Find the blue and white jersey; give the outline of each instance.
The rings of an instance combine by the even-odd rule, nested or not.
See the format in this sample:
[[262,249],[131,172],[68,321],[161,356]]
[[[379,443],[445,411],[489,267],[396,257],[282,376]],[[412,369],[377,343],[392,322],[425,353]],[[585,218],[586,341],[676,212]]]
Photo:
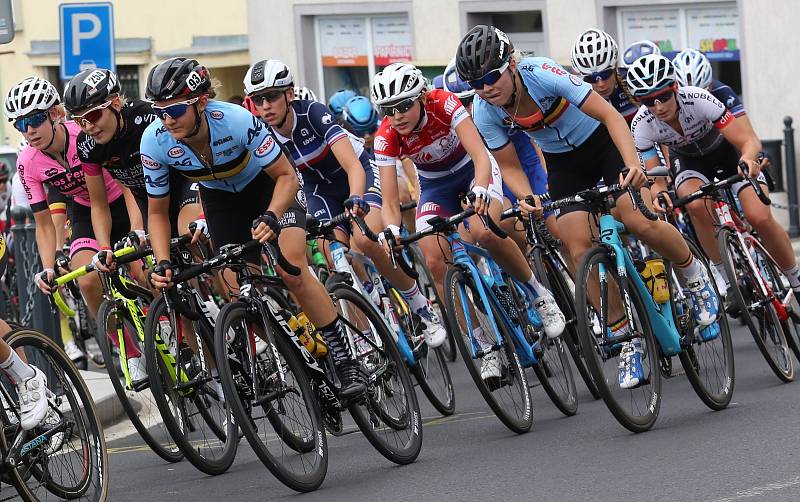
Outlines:
[[272,165],[281,156],[281,149],[265,124],[240,105],[210,100],[204,113],[208,123],[212,156],[210,165],[205,162],[186,144],[173,138],[159,120],[148,125],[141,139],[141,158],[148,197],[163,197],[170,193],[169,173],[172,168],[190,180],[198,182],[207,188],[232,192],[240,192],[263,170]]
[[294,115],[294,124],[291,136],[287,138],[273,129],[273,133],[291,155],[303,179],[304,185],[313,185],[337,183],[347,179],[346,173],[332,152],[331,145],[342,140],[350,140],[357,156],[361,157],[365,155],[363,141],[348,133],[341,127],[329,108],[319,102],[307,100],[294,100],[291,104],[291,111]]
[[738,95],[734,92],[732,88],[725,84],[717,80],[712,80],[709,89],[712,95],[725,105],[726,108],[736,117],[747,114],[743,104]]
[[579,109],[592,92],[592,85],[567,72],[551,59],[543,57],[532,57],[521,60],[518,69],[528,93],[543,112],[543,119],[532,128],[524,129],[504,110],[487,102],[476,96],[473,107],[473,120],[490,149],[497,150],[508,144],[510,128],[523,129],[529,136],[534,138],[545,153],[560,153],[570,151],[581,145],[598,127],[599,122]]

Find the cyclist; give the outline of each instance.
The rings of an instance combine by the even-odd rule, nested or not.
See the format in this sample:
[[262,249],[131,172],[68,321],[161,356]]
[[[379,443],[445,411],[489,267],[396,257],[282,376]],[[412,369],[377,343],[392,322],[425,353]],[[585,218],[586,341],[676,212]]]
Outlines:
[[[169,217],[170,181],[169,172],[173,170],[200,184],[200,194],[211,238],[216,246],[247,242],[254,238],[265,242],[276,239],[282,252],[291,263],[303,265],[306,259],[305,211],[296,171],[264,124],[242,107],[212,99],[215,95],[208,70],[194,59],[172,58],[152,67],[147,80],[146,94],[160,120],[149,125],[143,136],[141,146],[142,163],[147,172],[148,205],[151,243],[156,258],[166,269],[164,275],[152,273],[151,282],[159,289],[172,286],[172,273],[169,255],[170,222]],[[306,266],[300,266],[301,275],[294,277],[279,271],[289,289],[300,301],[307,315],[322,334],[332,353],[342,384],[340,394],[345,400],[363,394],[366,389],[366,377],[345,338],[332,302],[322,284],[313,277]]]
[[[640,189],[646,182],[628,126],[623,117],[587,83],[568,73],[551,59],[539,57],[521,59],[515,52],[507,35],[494,26],[478,25],[467,34],[459,45],[456,56],[457,72],[478,92],[472,109],[476,124],[500,165],[512,165],[514,151],[509,139],[510,129],[521,129],[537,141],[547,162],[550,193],[555,200],[595,186],[602,176],[607,185],[618,182]],[[627,230],[674,263],[690,283],[696,318],[701,325],[712,325],[718,314],[718,301],[703,267],[696,261],[677,230],[666,222],[647,220],[633,205],[631,199],[620,195],[616,202],[617,211]],[[574,205],[560,210],[558,217],[559,236],[564,242],[573,264],[577,264],[594,243],[585,206]],[[618,383],[622,388],[633,388],[642,383],[641,340],[638,336],[624,345],[621,353]],[[630,332],[630,324],[617,298],[609,307],[609,327],[615,336]],[[596,299],[596,280],[590,287]],[[528,210],[534,209],[522,201],[521,206]],[[623,176],[623,166],[629,171]]]
[[[497,222],[502,209],[502,181],[499,169],[484,145],[468,113],[456,95],[444,90],[428,90],[427,81],[415,66],[405,63],[393,63],[374,76],[372,99],[385,115],[375,139],[375,159],[381,170],[381,180],[386,200],[397,201],[395,165],[398,158],[407,154],[416,165],[420,183],[420,190],[416,221],[417,231],[430,228],[428,221],[435,216],[447,217],[461,212],[460,194],[474,194],[472,205],[479,214],[488,214]],[[476,215],[469,222],[471,234],[510,275],[526,284],[531,291],[535,307],[541,316],[548,337],[560,336],[566,322],[552,295],[534,276],[519,248],[507,238],[502,239],[486,228]],[[442,291],[446,265],[444,251],[449,246],[437,236],[429,236],[419,240],[424,256],[438,287]],[[494,351],[488,351],[482,361],[481,378],[490,379],[499,377],[500,367]],[[397,236],[400,217],[397,204],[385,204],[384,222],[391,233]]]
[[[671,62],[663,56],[651,55],[636,61],[628,73],[628,86],[643,104],[633,122],[633,133],[637,149],[641,152],[646,166],[658,165],[653,151],[655,142],[669,147],[676,173],[674,182],[678,196],[685,196],[716,177],[728,177],[736,174],[738,161],[747,162],[749,177],[758,177],[760,183],[766,185],[758,158],[762,145],[755,133],[734,117],[733,113],[706,90],[695,87],[677,87],[674,68]],[[769,207],[761,202],[749,183],[743,181],[731,187],[740,200],[746,218],[757,232],[765,247],[783,270],[796,294],[800,293],[800,275],[790,240],[785,230],[774,218]],[[686,206],[703,249],[726,282],[712,220],[713,205],[704,200],[698,200]],[[663,181],[658,181],[652,188],[654,194],[663,193],[667,187]],[[656,208],[663,211],[661,205],[657,204]]]
[[[320,221],[329,220],[347,210],[361,216],[373,231],[380,231],[382,222],[381,211],[382,201],[377,170],[362,142],[342,129],[324,105],[315,101],[299,100],[294,98],[292,72],[282,61],[266,60],[257,63],[248,70],[244,80],[245,90],[279,141],[290,153],[300,173],[310,214]],[[415,280],[409,277],[400,269],[394,267],[389,257],[380,245],[366,238],[356,225],[351,228],[339,227],[335,230],[338,240],[348,244],[350,232],[358,249],[371,258],[378,270],[401,292],[415,314],[421,318],[426,342],[432,347],[438,347],[446,340],[446,331],[428,299],[420,290]]]
[[631,66],[635,61],[644,56],[653,54],[660,55],[661,51],[658,45],[649,40],[642,40],[630,44],[623,53],[623,63],[625,67]]
[[[110,249],[112,218],[104,185],[101,177],[104,170],[111,174],[135,202],[135,207],[128,212],[137,216],[131,218],[134,230],[144,230],[147,226],[147,193],[140,152],[140,142],[145,129],[157,119],[149,103],[141,100],[127,101],[121,94],[121,87],[116,75],[108,69],[91,69],[79,73],[68,82],[64,91],[64,105],[82,129],[77,140],[79,158],[82,162],[92,204],[92,222],[97,239],[102,249]],[[179,224],[176,228],[187,228],[190,222],[199,219],[201,210],[197,200],[197,185],[182,177],[173,174],[171,181],[172,193],[170,211],[170,220]],[[105,261],[95,255],[94,262],[101,271],[107,271],[112,259],[111,253],[104,253]]]
[[301,100],[306,100],[317,101],[317,98],[314,92],[308,88],[303,86],[294,86],[295,98]]
[[624,69],[618,68],[618,47],[614,39],[604,31],[597,29],[589,29],[580,35],[573,47],[571,55],[572,67],[581,74],[584,81],[591,84],[594,91],[609,102],[626,120],[630,124],[638,108],[625,88],[624,78],[625,80]]
[[[350,99],[345,105],[342,116],[342,122],[345,128],[350,132],[364,140],[364,147],[374,161],[374,136],[380,124],[381,119],[375,107],[367,97],[357,96]],[[419,192],[416,182],[417,178],[414,165],[407,157],[396,163],[398,177],[399,201],[402,205],[414,199],[414,194]],[[403,223],[409,231],[414,231],[415,227],[413,214],[409,211],[403,213]]]
[[[56,89],[51,83],[38,77],[28,77],[9,90],[5,103],[6,114],[29,143],[17,159],[20,180],[25,190],[36,224],[36,240],[43,268],[33,279],[44,294],[50,294],[55,273],[53,269],[56,256],[56,232],[46,198],[45,184],[73,199],[68,208],[68,218],[72,226],[72,238],[70,248],[70,267],[74,269],[91,263],[93,257],[100,249],[93,230],[91,204],[77,148],[77,137],[81,129],[74,121],[64,121],[65,112]],[[110,175],[104,171],[103,179],[112,215],[111,236],[114,242],[126,236],[130,228],[126,206],[120,188]],[[92,316],[96,317],[102,298],[102,286],[98,274],[88,274],[77,281]]]
[[341,121],[343,109],[348,100],[358,95],[356,92],[350,89],[340,89],[330,96],[328,102],[328,106],[333,113],[337,121]]
[[[33,429],[43,422],[48,413],[48,401],[53,395],[47,387],[47,379],[44,373],[37,367],[27,363],[22,352],[18,354],[4,339],[13,330],[4,320],[0,319],[0,368],[11,380],[15,384],[19,403],[20,419],[20,424],[23,430],[29,430]],[[4,274],[7,265],[9,252],[5,239],[0,232],[0,277]]]

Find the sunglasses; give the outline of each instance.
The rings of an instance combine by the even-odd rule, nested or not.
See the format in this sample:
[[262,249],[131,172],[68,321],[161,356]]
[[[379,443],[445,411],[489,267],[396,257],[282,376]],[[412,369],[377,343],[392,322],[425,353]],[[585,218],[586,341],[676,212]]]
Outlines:
[[614,73],[614,69],[609,69],[599,72],[594,72],[588,75],[583,76],[583,81],[587,83],[595,83],[599,81],[604,81],[610,78]]
[[640,103],[647,107],[651,107],[655,106],[657,102],[662,104],[667,102],[672,99],[675,94],[673,87],[669,87],[669,88],[665,90],[652,95],[644,96],[639,98]]
[[73,115],[73,120],[78,123],[82,127],[86,127],[90,124],[95,124],[101,118],[103,110],[111,105],[112,101],[113,100],[109,100],[93,108],[82,114],[78,115]]
[[506,62],[503,66],[487,73],[479,79],[471,80],[467,80],[466,83],[473,89],[478,90],[482,90],[485,85],[493,86],[501,77],[508,68],[511,62]]
[[186,100],[178,102],[165,106],[158,106],[153,104],[152,108],[159,118],[163,120],[168,116],[174,120],[179,118],[185,114],[189,106],[197,102],[200,96]]
[[264,106],[265,101],[269,103],[273,103],[277,101],[282,97],[283,97],[286,90],[272,90],[263,93],[250,95],[250,97],[254,104],[258,106]]
[[379,106],[381,113],[387,116],[394,116],[396,113],[403,114],[410,110],[411,108],[417,100],[417,98],[409,98],[391,105]]
[[29,126],[35,129],[41,126],[48,118],[48,111],[41,111],[32,115],[18,119],[13,123],[14,126],[19,132],[26,133]]

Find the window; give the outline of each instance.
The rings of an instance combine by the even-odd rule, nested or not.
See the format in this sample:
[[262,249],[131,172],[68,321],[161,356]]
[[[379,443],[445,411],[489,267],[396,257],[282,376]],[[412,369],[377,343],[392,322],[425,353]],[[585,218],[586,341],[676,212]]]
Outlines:
[[412,61],[413,50],[410,23],[407,14],[394,15],[370,16],[326,16],[317,18],[317,41],[319,49],[322,86],[320,97],[325,99],[339,89],[352,89],[363,95],[369,95],[369,88],[372,76],[393,62]]
[[507,33],[543,33],[542,11],[522,11],[512,13],[508,12],[498,13],[489,13],[492,25]]
[[[508,34],[515,48],[524,53],[537,53],[542,54],[546,53],[546,41],[544,35],[543,10],[499,11],[482,11],[476,10],[483,8],[483,4],[479,5],[470,2],[467,6],[467,26],[471,27],[481,23],[495,26]],[[491,4],[487,4],[491,9]]]
[[122,88],[122,94],[129,99],[140,99],[139,70],[139,66],[129,65],[127,66],[117,66],[117,75]]

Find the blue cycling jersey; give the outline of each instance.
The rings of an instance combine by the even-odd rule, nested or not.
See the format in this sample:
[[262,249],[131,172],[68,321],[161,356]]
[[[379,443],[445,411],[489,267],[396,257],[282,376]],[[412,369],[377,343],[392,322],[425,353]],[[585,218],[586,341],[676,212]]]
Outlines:
[[[549,153],[561,153],[573,150],[582,144],[598,127],[599,122],[581,111],[581,107],[592,91],[591,84],[583,82],[580,78],[570,74],[552,60],[544,57],[524,58],[518,65],[518,70],[529,94],[543,113],[543,121],[525,132],[536,140],[542,150]],[[508,144],[510,129],[522,129],[505,110],[476,97],[473,108],[473,119],[490,149],[497,150]]]
[[169,172],[174,169],[189,179],[198,182],[207,188],[232,192],[240,192],[264,169],[273,164],[281,156],[281,150],[265,124],[241,106],[225,102],[209,101],[204,114],[208,123],[212,161],[210,165],[204,161],[186,144],[173,138],[159,120],[148,125],[141,139],[141,158],[148,197],[163,197],[170,193]]
[[[303,178],[304,185],[312,185],[337,183],[348,178],[346,174],[330,148],[336,142],[342,140],[350,140],[357,156],[361,157],[364,151],[363,142],[347,133],[339,124],[328,108],[319,102],[307,100],[294,100],[291,104],[291,109],[294,114],[294,124],[291,136],[288,138],[273,130],[274,134],[290,153]],[[368,161],[368,156],[361,161]]]
[[725,84],[717,80],[712,80],[709,90],[713,96],[723,103],[728,110],[735,116],[738,117],[747,113],[742,102],[732,88]]

